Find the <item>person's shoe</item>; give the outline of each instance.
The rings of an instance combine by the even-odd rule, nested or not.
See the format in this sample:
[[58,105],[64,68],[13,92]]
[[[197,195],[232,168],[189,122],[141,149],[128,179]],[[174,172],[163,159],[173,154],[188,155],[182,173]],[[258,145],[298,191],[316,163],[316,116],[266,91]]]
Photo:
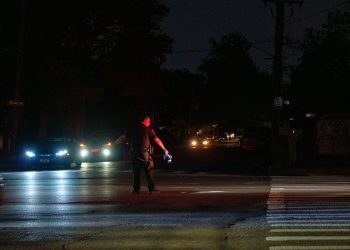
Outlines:
[[159,194],[160,192],[156,189],[152,189],[154,190],[149,190],[149,194]]
[[131,193],[134,194],[139,194],[139,190],[132,190]]

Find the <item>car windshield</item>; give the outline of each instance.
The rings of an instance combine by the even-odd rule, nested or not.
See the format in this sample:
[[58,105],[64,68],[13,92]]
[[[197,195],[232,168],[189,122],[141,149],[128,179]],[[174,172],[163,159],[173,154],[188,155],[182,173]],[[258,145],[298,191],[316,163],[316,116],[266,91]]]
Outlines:
[[72,140],[68,138],[47,138],[43,140],[45,141],[55,143],[60,143],[71,142]]
[[53,138],[43,137],[45,138],[40,138],[29,140],[26,144],[27,146],[25,147],[34,148],[40,151],[47,151],[47,152],[55,150],[62,148],[66,148],[69,144],[74,143],[74,140],[73,140],[69,138]]
[[110,141],[106,138],[85,138],[87,139],[83,140],[85,143],[91,146],[100,146],[105,144],[109,142]]

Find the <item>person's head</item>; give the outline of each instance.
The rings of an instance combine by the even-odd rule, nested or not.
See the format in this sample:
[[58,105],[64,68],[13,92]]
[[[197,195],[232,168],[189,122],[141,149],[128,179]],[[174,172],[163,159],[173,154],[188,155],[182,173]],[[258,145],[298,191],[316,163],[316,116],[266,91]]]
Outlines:
[[149,127],[151,123],[151,119],[149,115],[146,115],[142,116],[142,117],[140,121],[141,121],[141,125],[142,123],[145,127]]

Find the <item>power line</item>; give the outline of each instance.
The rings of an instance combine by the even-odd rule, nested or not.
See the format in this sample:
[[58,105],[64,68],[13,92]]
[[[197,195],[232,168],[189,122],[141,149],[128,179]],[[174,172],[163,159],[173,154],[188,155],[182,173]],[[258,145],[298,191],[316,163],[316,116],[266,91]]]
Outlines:
[[202,53],[211,51],[211,49],[184,49],[182,50],[175,50],[171,53],[176,54],[180,54],[195,53]]
[[[329,7],[316,12],[304,17],[298,19],[294,21],[290,21],[284,25],[287,27],[292,24],[301,22],[315,17],[320,15],[333,9],[339,8],[339,7],[350,3],[348,0],[340,3],[335,4]],[[268,56],[273,59],[275,57],[273,54],[266,50],[255,45],[260,44],[274,43],[274,39],[272,38],[270,39],[264,39],[251,42],[252,48],[253,49],[258,51]],[[201,48],[199,49],[189,49],[175,50],[174,49],[173,54],[187,54],[202,53],[206,53],[212,50],[213,49],[205,48]],[[294,1],[289,0],[288,3],[294,3]],[[296,4],[297,3],[302,3],[299,1],[295,1]]]
[[339,7],[344,5],[349,4],[349,1],[346,1],[339,3],[335,5],[331,6],[320,11],[314,13],[302,18],[296,20],[292,22],[290,22],[286,25],[291,25],[291,24],[307,20],[308,19],[310,19],[317,16],[329,11],[333,9],[335,9]]
[[252,48],[257,50],[258,51],[259,51],[273,58],[275,56],[273,54],[269,52],[264,49],[258,47],[254,45],[252,45]]
[[[211,51],[211,49],[189,49],[187,50],[179,50],[173,51],[173,54],[184,54],[199,53],[203,53]],[[256,43],[252,43],[252,48],[265,54],[271,57],[274,55],[264,49],[261,48],[254,45]],[[273,42],[272,40],[271,42]]]
[[269,43],[275,42],[274,41],[274,39],[272,38],[268,39],[259,40],[251,43],[254,44]]

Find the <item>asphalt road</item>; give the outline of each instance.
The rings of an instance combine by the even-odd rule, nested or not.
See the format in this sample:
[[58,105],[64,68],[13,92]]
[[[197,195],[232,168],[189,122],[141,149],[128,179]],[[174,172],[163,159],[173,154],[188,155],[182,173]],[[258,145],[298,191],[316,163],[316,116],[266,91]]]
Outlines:
[[[182,242],[183,233],[188,230],[192,234],[202,238],[204,234],[212,234],[218,238],[221,233],[224,241],[228,229],[234,225],[267,225],[265,217],[266,211],[266,202],[269,192],[269,177],[255,177],[205,173],[187,173],[183,171],[162,170],[157,169],[155,175],[160,193],[155,195],[148,194],[145,181],[140,195],[130,194],[132,173],[128,162],[110,162],[108,163],[92,163],[84,164],[80,170],[36,171],[3,172],[4,186],[1,191],[0,228],[1,228],[0,241],[3,249],[15,246],[27,248],[42,246],[58,247],[79,245],[92,234],[96,237],[96,233],[102,237],[97,240],[101,246],[109,247],[116,242],[106,244],[101,240],[112,231],[130,240],[135,233],[142,235],[153,230],[161,234],[165,230],[173,231],[175,235],[170,238],[176,241],[176,234]],[[141,242],[136,248],[144,246]],[[163,235],[163,240],[168,236]]]
[[[145,179],[139,196],[130,194],[132,175],[128,161],[97,163],[83,163],[81,170],[19,171],[9,168],[9,172],[3,169],[0,174],[3,178],[4,187],[0,187],[0,241],[1,249],[269,249],[273,250],[286,249],[350,249],[350,177],[336,176],[287,176],[247,175],[242,172],[245,166],[254,167],[263,166],[264,157],[248,154],[237,157],[235,149],[222,149],[218,151],[203,149],[192,151],[185,148],[174,151],[174,165],[160,165],[155,172],[155,177],[160,194],[148,195]],[[217,163],[212,159],[215,155]]]

